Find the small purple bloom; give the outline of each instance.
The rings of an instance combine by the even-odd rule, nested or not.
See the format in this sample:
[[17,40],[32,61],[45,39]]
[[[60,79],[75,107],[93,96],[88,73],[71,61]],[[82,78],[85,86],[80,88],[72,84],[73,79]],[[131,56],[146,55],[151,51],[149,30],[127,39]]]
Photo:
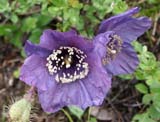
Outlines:
[[107,92],[111,86],[111,76],[107,74],[106,70],[104,69],[100,58],[94,52],[94,46],[92,42],[80,36],[73,30],[66,32],[60,32],[52,30],[45,30],[42,35],[40,39],[40,43],[37,45],[31,43],[31,42],[27,41],[25,45],[25,50],[28,57],[26,59],[21,69],[20,75],[20,79],[26,83],[37,88],[40,102],[44,111],[49,112],[55,112],[61,109],[62,107],[70,105],[76,105],[84,109],[89,106],[98,105],[102,104]]
[[140,8],[136,7],[116,16],[114,16],[102,22],[99,28],[97,36],[93,39],[96,48],[95,49],[99,54],[102,60],[102,62],[105,68],[109,74],[115,75],[132,73],[135,70],[139,63],[138,57],[131,44],[131,42],[135,40],[147,30],[149,29],[151,25],[151,21],[146,17],[142,17],[136,18],[132,17],[132,15],[138,13],[139,9]]

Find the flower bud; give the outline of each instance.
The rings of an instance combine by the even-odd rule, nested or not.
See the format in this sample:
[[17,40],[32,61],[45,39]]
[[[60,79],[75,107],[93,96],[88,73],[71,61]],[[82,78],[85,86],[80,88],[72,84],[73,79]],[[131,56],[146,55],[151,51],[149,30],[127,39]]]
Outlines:
[[12,122],[29,122],[30,115],[31,109],[31,102],[24,98],[20,99],[20,100],[16,102],[12,105],[11,106],[9,110],[9,114],[11,121]]

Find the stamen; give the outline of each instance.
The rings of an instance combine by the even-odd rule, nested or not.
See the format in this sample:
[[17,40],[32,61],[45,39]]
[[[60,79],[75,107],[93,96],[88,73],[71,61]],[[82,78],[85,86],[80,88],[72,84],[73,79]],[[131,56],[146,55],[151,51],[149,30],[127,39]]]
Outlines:
[[79,79],[85,78],[88,75],[89,69],[88,63],[84,61],[87,57],[84,53],[84,52],[74,47],[60,47],[59,49],[55,50],[53,50],[53,53],[48,56],[46,60],[47,60],[46,68],[47,66],[48,70],[48,73],[49,71],[50,75],[54,75],[55,76],[55,80],[58,82],[64,83],[68,83],[73,82]]
[[106,45],[106,56],[102,59],[102,63],[105,65],[109,63],[110,61],[114,59],[121,50],[123,41],[122,40],[118,35],[114,34],[112,36],[111,34],[109,38],[110,40]]

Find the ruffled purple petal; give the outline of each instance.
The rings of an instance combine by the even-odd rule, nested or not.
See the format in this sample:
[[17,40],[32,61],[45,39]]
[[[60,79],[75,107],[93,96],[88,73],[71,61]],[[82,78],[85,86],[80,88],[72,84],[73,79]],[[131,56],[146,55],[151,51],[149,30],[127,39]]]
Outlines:
[[76,34],[78,33],[74,30],[71,30],[67,32],[59,32],[54,30],[48,29],[49,30],[45,30],[42,35],[40,40],[41,40],[39,45],[42,47],[46,48],[50,50],[56,49],[60,47],[61,46],[65,46],[76,47],[83,50],[84,51],[89,51],[93,49],[92,43],[89,40],[82,37]]
[[121,14],[117,15],[105,20],[103,20],[99,28],[98,33],[99,35],[99,33],[103,33],[107,31],[111,31],[112,30],[118,26],[120,26],[118,25],[124,22],[123,20],[126,18],[130,17],[134,14],[138,13],[139,12],[139,8],[137,7],[134,8],[129,10]]
[[129,44],[129,43],[125,43],[124,42],[123,47],[121,51],[116,57],[116,58],[106,65],[105,66],[105,70],[106,68],[107,72],[113,74],[111,75],[127,74],[133,73],[137,67],[139,63],[139,61],[137,55],[132,46],[132,45]]
[[140,35],[142,35],[145,31],[151,27],[151,21],[146,17],[134,18],[131,16],[139,11],[139,9],[140,8],[136,7],[132,9],[127,11],[126,12],[110,18],[106,20],[103,21],[100,26],[99,29],[98,33],[103,33],[107,31],[113,31],[117,33],[122,39],[122,40],[126,42],[130,42],[137,39]]
[[113,34],[115,33],[111,31],[107,31],[107,32],[100,34],[99,33],[96,37],[95,36],[93,40],[94,46],[94,52],[98,53],[98,57],[99,55],[101,59],[102,58],[106,55],[107,52],[106,51],[106,46],[109,41],[110,41],[109,37],[112,33]]
[[26,54],[28,57],[32,55],[33,54],[38,55],[38,56],[46,58],[47,57],[51,54],[52,51],[45,48],[41,47],[38,45],[33,44],[29,41],[27,40],[25,44],[24,49],[26,53]]
[[93,57],[88,60],[91,64],[90,71],[89,75],[85,78],[81,80],[76,81],[72,83],[64,84],[59,83],[59,84],[54,82],[50,82],[49,89],[46,91],[44,91],[38,90],[39,99],[42,107],[44,111],[49,112],[55,112],[59,110],[63,107],[65,106],[74,105],[78,106],[83,109],[87,108],[89,106],[98,105],[102,104],[103,101],[107,93],[111,86],[111,77],[109,76],[101,65],[101,62],[99,65],[97,62],[99,60],[96,60],[97,57]]
[[39,45],[45,48],[52,50],[57,48],[62,44],[60,43],[64,43],[62,42],[67,40],[65,39],[72,36],[76,36],[77,34],[78,33],[74,30],[73,29],[67,32],[61,32],[54,30],[48,29],[46,30],[45,30],[40,38],[40,43]]
[[[133,73],[139,63],[139,61],[136,53],[130,43],[124,42],[123,43],[121,49],[119,53],[115,55],[115,58],[111,60],[106,64],[104,64],[104,66],[108,73],[114,75],[126,74]],[[93,41],[95,45],[94,51],[97,52],[101,59],[105,57],[107,54],[106,46],[109,41],[110,41],[109,37],[112,33],[113,34],[115,33],[111,31],[107,31],[107,32],[100,34],[95,37]]]
[[21,80],[27,84],[33,86],[37,87],[39,89],[43,90],[47,90],[48,84],[51,80],[52,82],[54,77],[49,75],[49,74],[46,67],[45,68],[46,63],[46,59],[44,58],[42,58],[37,55],[32,54],[34,55],[29,56],[25,61],[21,68],[20,73],[20,80]]

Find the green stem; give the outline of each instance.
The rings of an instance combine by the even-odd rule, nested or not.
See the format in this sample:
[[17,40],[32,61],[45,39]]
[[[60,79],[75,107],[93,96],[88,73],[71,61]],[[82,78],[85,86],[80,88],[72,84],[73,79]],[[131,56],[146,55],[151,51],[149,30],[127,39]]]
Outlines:
[[67,117],[69,120],[69,122],[74,122],[72,118],[66,110],[62,109],[61,109]]
[[87,122],[91,121],[90,120],[90,116],[91,108],[89,106],[88,111]]

